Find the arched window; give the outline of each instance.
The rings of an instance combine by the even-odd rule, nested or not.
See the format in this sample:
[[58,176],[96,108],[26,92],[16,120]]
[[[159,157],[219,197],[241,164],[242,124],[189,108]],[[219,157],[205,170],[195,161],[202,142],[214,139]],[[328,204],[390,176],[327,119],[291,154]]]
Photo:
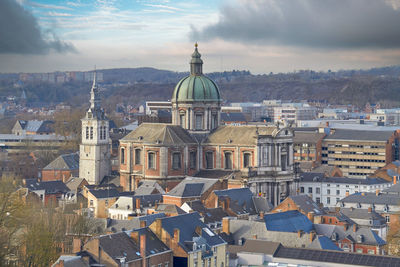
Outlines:
[[183,114],[180,114],[179,119],[180,117],[180,126],[184,128],[186,127],[186,121],[185,114],[181,113]]
[[246,152],[244,153],[243,154],[243,167],[246,168],[251,167],[251,154],[247,152]]
[[135,149],[135,165],[140,165],[141,163],[141,149]]
[[122,147],[120,151],[120,160],[121,164],[125,164],[125,148]]
[[103,139],[107,139],[107,127],[105,126],[103,126]]
[[174,152],[172,155],[172,168],[176,170],[177,169],[181,169],[181,153],[177,152]]
[[201,114],[196,114],[195,117],[195,129],[198,130],[202,130],[203,128],[203,115]]
[[232,169],[232,153],[230,152],[226,152],[224,153],[225,165],[224,163],[225,169]]
[[100,134],[99,132],[100,136],[100,140],[104,139],[103,138],[103,126],[100,126]]
[[207,151],[205,155],[206,163],[206,169],[212,169],[213,167],[213,160],[214,162],[213,156],[213,152],[211,151]]
[[149,152],[148,155],[148,169],[155,169],[156,164],[155,160],[156,161],[155,153],[153,152]]
[[89,139],[89,127],[86,127],[86,139]]
[[90,138],[92,141],[93,137],[93,127],[90,127]]

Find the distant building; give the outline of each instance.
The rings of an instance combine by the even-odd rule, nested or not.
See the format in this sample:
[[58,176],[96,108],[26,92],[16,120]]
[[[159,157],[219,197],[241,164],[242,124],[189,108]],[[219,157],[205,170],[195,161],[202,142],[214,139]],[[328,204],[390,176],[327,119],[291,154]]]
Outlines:
[[61,155],[54,160],[49,164],[42,169],[42,181],[52,181],[59,180],[64,182],[64,183],[68,181],[72,176],[79,176],[79,153],[73,153],[71,154],[67,154]]

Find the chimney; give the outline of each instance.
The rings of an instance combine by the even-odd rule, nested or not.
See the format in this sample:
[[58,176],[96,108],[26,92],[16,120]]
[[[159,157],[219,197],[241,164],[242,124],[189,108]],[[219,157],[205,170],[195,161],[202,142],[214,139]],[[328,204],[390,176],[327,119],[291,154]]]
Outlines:
[[228,197],[226,198],[225,198],[222,204],[223,204],[223,210],[225,211],[229,209],[230,205],[230,198]]
[[141,201],[139,197],[137,198],[136,199],[136,209],[140,209],[140,207]]
[[310,242],[313,242],[315,236],[315,232],[313,231],[311,231],[310,234]]
[[380,190],[378,188],[376,191],[376,196],[379,196],[380,192]]
[[345,194],[346,197],[349,196],[349,192],[347,190]]
[[139,186],[140,181],[141,180],[137,179],[135,181],[135,188],[136,190]]
[[393,179],[393,184],[396,184],[397,182],[397,176],[394,176]]
[[350,211],[353,211],[355,209],[352,207],[350,207]]
[[147,221],[143,220],[141,221],[140,222],[140,228],[145,228],[147,223],[145,222]]
[[130,235],[130,236],[136,244],[137,243],[139,242],[139,232],[137,231],[132,231]]
[[140,254],[142,258],[142,267],[147,267],[146,252],[146,234],[142,234],[141,236],[140,234]]
[[307,216],[309,220],[313,223],[314,223],[314,213],[315,212],[312,211],[308,212]]
[[253,237],[253,239],[257,239],[257,234],[254,234]]
[[357,230],[357,225],[355,223],[353,226],[353,232],[356,232]]
[[260,219],[264,219],[264,211],[260,211],[259,215]]
[[300,238],[302,235],[302,230],[298,230],[298,237]]
[[368,213],[371,213],[372,211],[372,207],[368,207]]
[[178,242],[179,244],[180,234],[180,230],[177,228],[174,229],[174,234],[173,238],[177,244]]
[[197,235],[201,236],[202,232],[202,228],[200,226],[196,226],[195,231]]
[[228,217],[224,217],[222,220],[222,232],[227,233],[225,234],[230,234],[230,218]]
[[346,223],[345,222],[343,226],[345,231],[347,231],[348,228],[348,224]]

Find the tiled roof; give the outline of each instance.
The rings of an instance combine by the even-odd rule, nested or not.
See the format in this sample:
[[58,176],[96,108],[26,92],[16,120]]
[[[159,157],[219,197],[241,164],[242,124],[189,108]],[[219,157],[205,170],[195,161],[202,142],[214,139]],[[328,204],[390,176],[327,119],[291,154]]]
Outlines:
[[360,141],[377,141],[386,142],[393,135],[393,131],[377,131],[359,130],[337,129],[336,129],[334,133],[326,137],[325,136],[325,140],[339,140]]
[[168,232],[172,238],[174,234],[174,229],[179,229],[180,231],[179,243],[181,247],[187,251],[192,251],[194,247],[186,246],[185,242],[192,242],[194,238],[199,236],[195,231],[197,226],[201,227],[202,229],[201,237],[205,240],[208,246],[213,246],[223,244],[225,243],[223,239],[213,232],[205,223],[201,221],[201,216],[196,212],[188,213],[176,216],[161,218],[161,224],[163,229]]
[[181,197],[197,197],[199,196],[206,191],[216,183],[219,181],[216,179],[199,178],[195,177],[187,177],[176,186],[169,192],[166,195]]
[[136,143],[152,144],[169,145],[174,145],[197,144],[196,140],[192,138],[186,130],[181,127],[176,125],[156,123],[142,123],[139,127],[120,140],[123,141],[133,141]]
[[61,155],[58,157],[45,167],[42,169],[47,170],[78,170],[79,168],[79,154],[77,153],[71,153],[69,154],[65,154]]
[[295,209],[294,211],[290,211],[278,213],[266,214],[264,215],[264,219],[266,227],[268,231],[292,232],[298,232],[298,229],[308,233],[313,229],[313,225],[311,221],[304,215]]
[[35,179],[27,179],[25,180],[26,182],[25,187],[29,189],[27,190],[33,191],[44,190],[46,194],[66,193],[71,190],[61,181],[44,181],[40,182]]
[[250,190],[250,189],[246,187],[244,188],[238,188],[222,190],[216,190],[215,189],[214,194],[218,196],[218,198],[225,197],[229,197],[231,205],[231,208],[234,212],[234,204],[236,204],[238,209],[238,214],[243,212],[243,211],[250,214],[254,214],[257,212],[256,211],[253,200],[253,194]]
[[292,199],[300,209],[307,213],[312,212],[314,212],[315,215],[320,215],[325,213],[309,196],[305,195],[297,195],[295,196],[289,196],[288,198]]
[[237,144],[244,145],[256,145],[258,140],[257,131],[259,135],[271,136],[279,131],[276,126],[257,126],[253,125],[239,126],[234,126],[226,125],[219,127],[214,131],[208,135],[204,143],[211,144],[222,144],[239,145]]

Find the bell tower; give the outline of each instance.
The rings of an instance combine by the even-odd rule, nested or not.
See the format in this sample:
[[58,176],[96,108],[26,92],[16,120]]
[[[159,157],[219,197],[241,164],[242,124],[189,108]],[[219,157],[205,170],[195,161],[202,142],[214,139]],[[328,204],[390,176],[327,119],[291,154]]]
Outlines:
[[81,119],[82,125],[81,133],[82,137],[81,141],[80,152],[79,177],[87,180],[89,184],[99,184],[103,178],[111,173],[110,147],[109,136],[109,121],[105,116],[104,111],[101,107],[101,101],[96,81],[96,72],[94,72],[93,83],[90,95],[90,106],[84,118]]

